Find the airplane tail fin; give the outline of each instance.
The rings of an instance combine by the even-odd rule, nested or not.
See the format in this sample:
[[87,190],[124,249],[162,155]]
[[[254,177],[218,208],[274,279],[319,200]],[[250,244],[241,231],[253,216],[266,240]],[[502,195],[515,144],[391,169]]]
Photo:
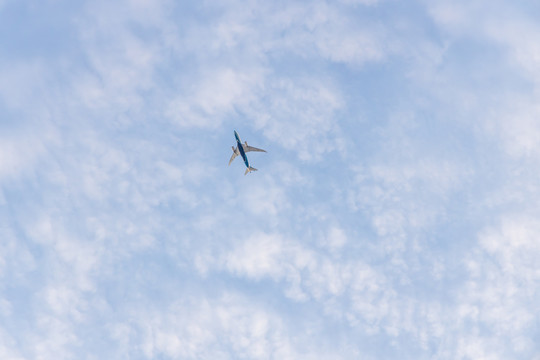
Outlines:
[[250,166],[248,167],[250,168],[247,168],[244,175],[246,175],[250,172],[254,171],[258,171],[257,169]]

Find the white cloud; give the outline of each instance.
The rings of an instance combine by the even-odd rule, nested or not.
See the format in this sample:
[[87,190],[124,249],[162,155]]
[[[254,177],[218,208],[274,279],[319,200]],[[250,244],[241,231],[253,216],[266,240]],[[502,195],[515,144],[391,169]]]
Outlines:
[[[59,278],[70,283],[80,291],[95,291],[95,286],[93,272],[99,267],[102,255],[104,250],[102,242],[93,242],[78,238],[78,236],[68,231],[62,221],[52,219],[46,216],[40,219],[26,230],[33,241],[38,244],[45,246],[51,251],[52,262],[59,265],[59,272],[54,272],[53,276],[57,274]],[[71,270],[67,273],[63,272],[67,266]]]
[[270,165],[274,166],[273,167],[272,172],[280,174],[279,179],[279,183],[288,188],[291,187],[309,187],[313,186],[313,179],[303,172],[303,169],[299,167],[296,167],[291,163],[285,160],[276,162]]
[[432,17],[440,24],[450,27],[455,30],[463,29],[463,31],[471,30],[466,26],[470,24],[468,15],[469,16],[475,13],[471,10],[478,7],[479,2],[474,3],[461,1],[461,2],[440,1],[438,2],[428,2],[427,7]]
[[319,52],[324,56],[335,62],[340,62],[357,66],[370,62],[378,62],[384,59],[389,51],[385,48],[390,46],[390,39],[380,35],[384,30],[373,24],[371,29],[362,29],[358,31],[350,32],[351,26],[345,20],[343,16],[337,16],[333,19],[329,19],[327,26],[316,28],[315,44]]
[[[510,60],[524,71],[525,76],[529,75],[533,77],[536,86],[538,86],[540,81],[540,71],[537,69],[540,62],[540,47],[535,40],[540,32],[540,28],[531,14],[519,12],[516,16],[511,18],[499,17],[490,18],[488,23],[483,30],[486,36],[492,40],[504,45],[508,51]],[[509,12],[516,12],[515,8],[505,9]]]
[[[465,263],[470,274],[470,279],[459,296],[460,308],[458,320],[465,333],[475,335],[473,339],[463,339],[459,346],[459,352],[464,355],[490,356],[495,359],[534,355],[535,320],[539,315],[538,309],[535,305],[538,301],[534,286],[540,280],[540,269],[536,261],[540,251],[537,240],[540,233],[540,225],[536,219],[525,217],[503,216],[499,224],[480,233],[479,238],[479,247],[468,255]],[[467,324],[473,324],[472,330]]]
[[[540,33],[540,29],[531,13],[524,7],[514,4],[497,1],[455,2],[440,1],[428,4],[428,9],[447,39],[446,48],[469,41],[492,52],[490,57],[498,60],[491,62],[489,58],[471,59],[471,78],[467,78],[456,91],[456,98],[451,101],[466,107],[471,120],[481,126],[482,136],[497,136],[503,143],[509,156],[539,158],[535,145],[540,137],[540,128],[537,120],[540,77],[539,65],[540,57],[540,47],[536,40]],[[456,73],[443,74],[445,84],[455,84]],[[497,88],[492,88],[495,76],[499,84]],[[465,58],[468,53],[456,54]],[[446,97],[452,94],[447,91]]]
[[218,16],[205,27],[195,25],[179,36],[179,41],[186,46],[176,51],[181,59],[192,53],[197,55],[197,67],[188,61],[185,70],[177,75],[178,81],[188,81],[190,85],[180,89],[181,94],[171,98],[164,112],[166,116],[182,128],[198,127],[216,129],[229,117],[239,117],[241,121],[261,130],[272,141],[289,148],[294,148],[302,160],[320,160],[323,154],[334,151],[344,153],[344,140],[338,122],[339,111],[344,108],[344,96],[331,78],[317,79],[300,67],[287,76],[274,74],[272,70],[275,61],[281,61],[282,54],[289,52],[297,53],[301,58],[325,58],[331,61],[348,63],[359,67],[367,61],[380,61],[388,51],[389,41],[381,39],[381,29],[358,25],[345,9],[337,9],[321,2],[309,6],[293,4],[278,8],[265,4],[253,3],[242,5],[241,10],[227,6],[219,9]]
[[14,340],[10,335],[10,334],[4,331],[0,327],[0,358],[8,360],[23,360],[24,358],[16,349],[16,344]]
[[328,152],[342,150],[339,139],[340,135],[338,123],[336,117],[339,110],[343,105],[342,97],[336,89],[330,84],[305,78],[296,80],[288,79],[279,79],[269,82],[265,92],[262,97],[263,101],[251,105],[247,110],[249,116],[254,122],[255,127],[262,129],[264,134],[271,140],[286,148],[295,150],[301,160],[320,160],[322,155]]
[[268,221],[269,220],[276,217],[289,209],[291,205],[289,204],[288,197],[281,185],[276,183],[271,179],[255,184],[251,184],[247,185],[245,191],[241,196],[242,205],[245,207],[246,211],[257,215],[267,216]]
[[[36,263],[35,258],[27,246],[24,242],[19,241],[12,228],[10,223],[6,221],[0,223],[0,237],[2,240],[0,243],[0,279],[4,279],[5,282],[10,278],[16,281],[21,281],[30,272],[35,271],[36,267]],[[7,311],[9,308],[9,302],[2,303],[7,307],[0,306]]]
[[506,94],[504,99],[497,106],[497,111],[494,111],[490,118],[485,120],[485,125],[488,134],[495,136],[502,144],[506,154],[515,159],[530,160],[537,163],[540,159],[540,153],[536,145],[540,140],[540,125],[538,121],[540,114],[540,109],[538,105],[539,94],[540,74],[538,76],[531,72],[526,76],[535,82],[535,91],[525,94],[518,92]]
[[336,226],[332,226],[329,230],[324,240],[322,240],[322,244],[327,247],[330,251],[334,252],[338,251],[343,248],[346,244],[348,240],[347,235],[344,230]]
[[[23,120],[18,124],[14,123],[4,126],[0,135],[0,184],[6,185],[15,181],[23,176],[31,179],[35,174],[36,167],[42,162],[47,161],[51,148],[57,145],[60,140],[59,132],[52,125],[49,121],[49,116],[45,114],[40,116],[40,123],[38,124],[27,122]],[[35,109],[30,111],[34,114]]]
[[341,2],[348,5],[369,5],[371,6],[379,3],[379,0],[338,0]]
[[34,358],[41,360],[47,360],[55,358],[69,358],[74,356],[73,347],[79,341],[77,337],[74,333],[74,328],[69,324],[55,317],[46,315],[39,317],[35,323],[35,335],[30,335],[27,339],[30,343],[30,348]]
[[[261,281],[267,278],[272,279],[289,299],[295,302],[315,301],[323,310],[327,317],[346,322],[355,328],[376,334],[385,329],[391,333],[390,328],[397,327],[402,331],[413,332],[412,325],[403,330],[403,315],[399,313],[400,302],[405,301],[392,290],[392,284],[381,271],[357,259],[350,259],[343,257],[350,249],[346,248],[342,238],[346,234],[332,226],[327,233],[333,238],[327,241],[340,241],[337,248],[332,244],[331,254],[327,255],[303,244],[299,241],[276,234],[257,233],[243,238],[220,258],[207,258],[214,272],[224,269],[240,277],[255,281]],[[327,242],[326,238],[320,242]],[[375,300],[379,305],[374,305]]]
[[172,100],[165,112],[166,116],[182,127],[192,127],[215,128],[219,127],[226,116],[237,116],[236,109],[245,107],[251,102],[255,100],[259,92],[259,88],[264,78],[264,72],[260,70],[254,70],[212,69],[207,69],[194,84],[186,90],[186,92]]
[[[85,6],[84,13],[78,15],[75,22],[77,34],[81,47],[82,57],[87,66],[78,68],[70,78],[75,96],[69,100],[77,106],[86,106],[91,113],[96,113],[109,118],[117,118],[126,113],[136,118],[127,120],[131,122],[139,118],[144,104],[152,100],[142,94],[157,91],[155,73],[166,57],[163,49],[170,40],[166,34],[173,33],[175,28],[169,20],[167,12],[168,1],[158,1],[150,3],[144,1],[124,1],[114,4],[99,0]],[[146,36],[152,32],[164,35],[152,37]]]
[[[8,320],[0,326],[0,357],[68,358],[77,356],[147,358],[333,358],[386,357],[394,350],[402,357],[478,358],[533,357],[536,353],[534,320],[537,316],[535,286],[539,279],[536,211],[537,177],[536,173],[538,135],[536,98],[537,68],[536,25],[530,21],[518,26],[518,17],[496,29],[496,10],[475,21],[486,2],[429,5],[435,24],[427,24],[385,14],[395,11],[391,2],[359,1],[271,4],[259,1],[194,4],[141,1],[93,2],[73,18],[80,47],[56,65],[26,59],[3,73],[0,95],[10,114],[20,112],[24,119],[14,132],[4,131],[0,147],[1,210],[13,219],[2,224],[0,248],[0,277],[11,285],[1,289],[0,316]],[[252,177],[226,178],[219,166],[203,161],[221,151],[220,129],[233,123],[262,132],[268,143],[267,166]],[[515,82],[505,96],[488,90],[486,79],[498,72],[530,78],[527,96]],[[503,56],[494,64],[480,53],[466,75],[460,62],[471,64],[467,52],[459,50],[459,40],[469,38]],[[359,94],[371,93],[374,82],[380,83],[385,100],[374,104]],[[470,233],[501,215],[504,220],[481,232],[476,244]],[[21,313],[19,297],[28,296],[29,312]],[[357,123],[356,108],[370,114]],[[390,85],[396,94],[386,97]]]
[[[355,11],[347,6],[333,6],[325,2],[319,1],[307,6],[303,3],[289,4],[289,6],[272,11],[273,15],[267,18],[273,29],[281,31],[282,36],[278,37],[280,41],[272,41],[272,51],[281,52],[283,47],[294,54],[309,58],[315,58],[322,57],[332,62],[343,63],[354,66],[360,66],[370,62],[376,62],[384,59],[391,50],[390,38],[386,36],[384,28],[379,26],[368,18],[359,21],[352,15]],[[352,1],[344,1],[345,4],[354,5]],[[374,3],[369,0],[364,3]]]
[[4,104],[13,109],[20,109],[25,108],[26,102],[31,98],[36,99],[40,97],[45,90],[46,65],[37,60],[28,61],[20,61],[16,63],[9,63],[2,59],[0,69],[0,76],[3,80],[0,85],[0,95]]
[[304,336],[292,337],[279,315],[270,309],[258,305],[239,295],[229,293],[219,298],[207,298],[203,300],[191,298],[176,302],[166,309],[167,317],[161,312],[148,314],[151,318],[140,320],[145,322],[142,345],[146,357],[164,356],[174,358],[220,359],[235,358],[265,359],[269,358],[292,359],[300,357],[310,359],[323,358],[317,351],[317,346],[305,348],[298,342],[305,341]]
[[263,234],[254,234],[247,237],[245,242],[244,242],[230,254],[225,257],[225,264],[228,269],[233,272],[242,275],[246,275],[251,278],[259,279],[263,276],[269,276],[274,278],[278,278],[282,276],[283,267],[281,260],[284,249],[283,241],[279,236]]
[[446,215],[445,201],[452,193],[457,191],[467,184],[470,173],[465,164],[457,164],[452,161],[426,158],[410,162],[406,160],[398,164],[392,161],[387,164],[378,162],[365,168],[356,168],[356,182],[357,190],[352,190],[352,195],[349,201],[354,209],[358,208],[371,218],[373,226],[379,236],[384,238],[388,237],[397,240],[401,239],[410,234],[427,230],[436,225],[438,221],[442,221]]
[[0,316],[3,317],[7,317],[11,315],[12,313],[12,307],[11,303],[7,300],[2,298],[0,298]]

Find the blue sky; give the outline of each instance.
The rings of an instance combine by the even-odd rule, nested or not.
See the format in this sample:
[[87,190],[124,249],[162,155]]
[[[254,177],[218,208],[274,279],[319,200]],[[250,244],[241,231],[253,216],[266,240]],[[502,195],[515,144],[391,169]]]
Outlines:
[[[540,187],[540,44],[539,5],[533,1],[403,1],[391,0],[279,1],[65,0],[24,1],[0,0],[0,359],[540,359],[540,219]],[[266,149],[268,153],[249,153],[250,163],[260,170],[246,176],[240,159],[228,166],[235,130],[252,145]]]

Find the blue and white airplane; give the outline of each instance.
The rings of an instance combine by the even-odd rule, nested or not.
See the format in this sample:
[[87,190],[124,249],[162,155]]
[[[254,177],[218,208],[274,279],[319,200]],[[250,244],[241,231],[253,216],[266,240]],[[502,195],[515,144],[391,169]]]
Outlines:
[[245,175],[249,172],[253,171],[257,171],[257,169],[250,166],[249,162],[246,155],[246,152],[254,151],[261,152],[267,152],[261,149],[250,146],[245,141],[245,145],[242,144],[238,134],[235,130],[234,133],[237,143],[236,147],[232,146],[233,153],[230,159],[229,166],[236,157],[236,156],[241,155],[247,168],[244,175]]

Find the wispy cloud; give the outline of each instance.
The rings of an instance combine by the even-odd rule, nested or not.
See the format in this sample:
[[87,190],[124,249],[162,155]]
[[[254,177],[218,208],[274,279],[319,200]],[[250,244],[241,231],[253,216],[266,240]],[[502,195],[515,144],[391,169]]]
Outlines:
[[[529,4],[450,2],[416,2],[406,9],[396,2],[362,1],[269,3],[260,1],[214,3],[126,1],[115,3],[103,1],[67,6],[67,2],[57,2],[61,17],[59,28],[70,30],[64,42],[46,52],[26,38],[15,53],[0,40],[0,129],[0,357],[11,358],[278,358],[538,358],[537,303],[538,214],[537,88],[537,26]],[[248,154],[260,171],[243,177],[241,159],[227,168],[233,129],[238,129],[245,140],[269,151],[265,154]],[[19,10],[23,24],[47,5],[0,2],[0,19]],[[49,40],[53,31],[40,33],[35,25],[36,42]]]

